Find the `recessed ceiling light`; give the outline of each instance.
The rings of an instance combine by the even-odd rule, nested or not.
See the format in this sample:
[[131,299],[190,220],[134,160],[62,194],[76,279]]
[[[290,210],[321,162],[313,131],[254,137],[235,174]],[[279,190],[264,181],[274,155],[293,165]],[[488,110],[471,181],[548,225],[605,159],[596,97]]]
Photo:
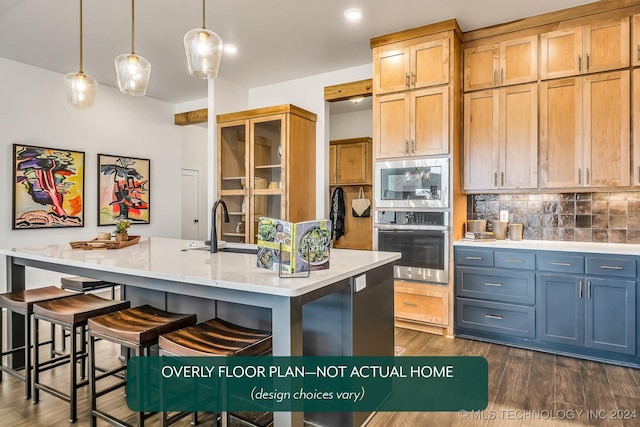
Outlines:
[[229,44],[225,44],[224,47],[224,52],[229,54],[233,54],[237,53],[237,47],[233,45]]
[[350,8],[352,9],[347,9],[344,13],[345,18],[350,21],[357,21],[361,19],[362,17],[362,13],[360,9],[354,8]]

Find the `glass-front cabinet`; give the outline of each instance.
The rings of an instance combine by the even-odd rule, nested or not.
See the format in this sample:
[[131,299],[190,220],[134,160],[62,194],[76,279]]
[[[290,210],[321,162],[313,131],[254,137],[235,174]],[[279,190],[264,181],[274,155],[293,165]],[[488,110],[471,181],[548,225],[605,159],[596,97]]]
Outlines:
[[257,243],[257,224],[260,217],[271,217],[295,222],[315,219],[315,114],[300,109],[291,105],[280,106],[218,116],[218,196],[227,204],[230,222],[224,224],[218,216],[219,240],[234,242]]

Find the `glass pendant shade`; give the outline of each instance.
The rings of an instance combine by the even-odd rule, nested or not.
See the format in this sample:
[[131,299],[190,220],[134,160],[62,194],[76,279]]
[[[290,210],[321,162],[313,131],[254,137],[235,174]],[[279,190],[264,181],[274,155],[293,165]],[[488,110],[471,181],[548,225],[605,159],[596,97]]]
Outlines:
[[221,38],[215,33],[203,28],[198,29],[193,29],[187,32],[184,37],[184,45],[190,74],[195,77],[205,79],[212,79],[217,77],[223,50],[223,43]]
[[143,57],[133,53],[118,55],[115,60],[115,66],[119,88],[122,93],[133,96],[145,96],[150,78],[151,67],[150,62]]
[[68,103],[79,108],[91,107],[94,103],[95,96],[97,85],[97,81],[92,77],[81,72],[76,73],[69,73],[65,75],[64,80]]

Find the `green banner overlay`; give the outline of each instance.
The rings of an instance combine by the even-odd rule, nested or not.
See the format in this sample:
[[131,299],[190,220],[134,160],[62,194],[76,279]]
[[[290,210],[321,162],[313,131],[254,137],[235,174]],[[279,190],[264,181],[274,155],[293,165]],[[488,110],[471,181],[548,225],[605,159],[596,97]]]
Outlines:
[[127,404],[133,411],[199,411],[206,412],[229,411],[305,411],[328,412],[383,411],[435,411],[484,410],[488,402],[488,363],[483,357],[259,357],[136,357],[129,360],[127,371]]

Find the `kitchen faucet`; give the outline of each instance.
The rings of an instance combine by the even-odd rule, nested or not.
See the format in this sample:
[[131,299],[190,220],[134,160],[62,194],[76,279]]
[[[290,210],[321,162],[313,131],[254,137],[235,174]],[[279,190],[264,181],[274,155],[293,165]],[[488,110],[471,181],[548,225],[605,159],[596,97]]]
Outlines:
[[222,199],[218,199],[214,204],[212,208],[211,221],[211,232],[210,249],[210,253],[217,253],[218,250],[217,245],[216,217],[217,209],[220,204],[222,205],[223,209],[223,219],[226,224],[230,221],[226,204]]

